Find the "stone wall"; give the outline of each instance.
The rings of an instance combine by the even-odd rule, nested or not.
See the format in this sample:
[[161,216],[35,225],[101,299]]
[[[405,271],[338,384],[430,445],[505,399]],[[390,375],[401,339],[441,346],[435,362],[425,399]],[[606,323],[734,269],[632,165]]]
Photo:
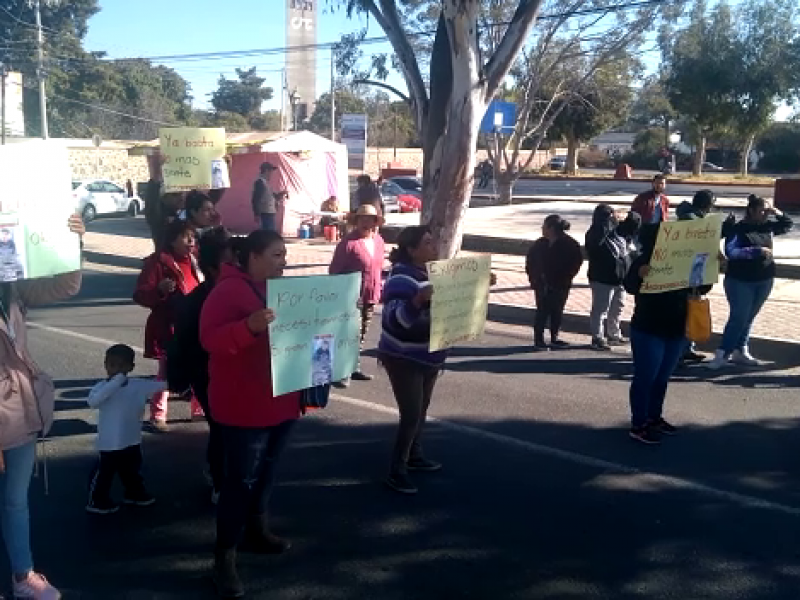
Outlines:
[[108,148],[69,148],[68,153],[73,179],[91,179],[98,178],[108,180],[123,186],[130,179],[134,184],[148,181],[149,177],[146,156],[129,156],[127,148],[112,147]]
[[[367,150],[365,172],[373,176],[377,176],[382,168],[386,167],[389,162],[398,162],[405,168],[414,168],[421,177],[422,171],[422,150],[417,148],[398,148],[395,153],[394,148],[385,148],[369,147]],[[551,159],[551,152],[539,150],[530,167],[537,170]],[[477,162],[487,159],[487,150],[477,150]],[[523,162],[529,157],[529,152],[522,152],[520,157]]]

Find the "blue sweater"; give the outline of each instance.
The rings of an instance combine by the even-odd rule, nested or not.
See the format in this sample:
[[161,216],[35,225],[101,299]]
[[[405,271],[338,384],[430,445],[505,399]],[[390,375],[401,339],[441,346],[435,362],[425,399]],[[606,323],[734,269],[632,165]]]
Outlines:
[[429,285],[427,272],[412,264],[396,263],[385,283],[383,294],[382,331],[378,347],[380,352],[432,366],[441,366],[447,358],[447,351],[429,352],[430,334],[430,304],[419,308],[411,301],[423,289]]

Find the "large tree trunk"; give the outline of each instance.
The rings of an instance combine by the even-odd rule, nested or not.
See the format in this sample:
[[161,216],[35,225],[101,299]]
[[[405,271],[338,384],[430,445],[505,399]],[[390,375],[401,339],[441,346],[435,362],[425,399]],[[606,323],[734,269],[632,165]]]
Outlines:
[[702,167],[705,157],[707,139],[704,133],[700,133],[693,164],[693,175],[698,176],[702,174]]
[[460,248],[463,235],[463,222],[472,192],[476,152],[480,122],[487,107],[485,84],[480,78],[481,58],[477,42],[478,16],[481,3],[476,0],[446,0],[442,12],[449,40],[452,71],[452,86],[448,106],[446,131],[435,143],[435,151],[431,157],[432,181],[435,192],[427,223],[431,227],[441,258],[452,258]]
[[578,170],[578,154],[580,146],[580,143],[571,132],[567,136],[567,152],[565,172],[569,175],[575,175]]
[[752,150],[754,143],[755,135],[750,135],[746,140],[740,158],[740,164],[739,171],[742,176],[748,176],[749,160],[749,156]]
[[501,172],[495,171],[494,177],[498,195],[498,204],[503,205],[510,205],[513,201],[513,187],[519,175],[510,170],[506,170]]

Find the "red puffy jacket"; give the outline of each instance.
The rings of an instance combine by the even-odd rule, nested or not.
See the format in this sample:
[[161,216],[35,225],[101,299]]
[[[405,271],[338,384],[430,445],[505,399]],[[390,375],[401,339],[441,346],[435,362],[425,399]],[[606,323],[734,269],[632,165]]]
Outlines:
[[[133,298],[136,303],[151,310],[145,329],[145,357],[158,359],[166,357],[167,347],[172,338],[177,304],[203,280],[193,257],[181,258],[183,269],[174,256],[167,252],[157,252],[146,258],[141,272],[139,276]],[[172,279],[176,284],[175,292],[164,294],[159,290],[159,283],[165,279]],[[184,274],[184,270],[189,273],[188,277]]]
[[247,318],[258,310],[266,308],[264,292],[257,291],[265,285],[257,284],[247,274],[237,267],[222,264],[220,277],[203,306],[200,323],[200,342],[209,354],[209,401],[212,415],[215,421],[224,425],[243,427],[267,427],[300,417],[300,391],[277,397],[273,397],[269,339],[267,333],[254,336],[247,326]]

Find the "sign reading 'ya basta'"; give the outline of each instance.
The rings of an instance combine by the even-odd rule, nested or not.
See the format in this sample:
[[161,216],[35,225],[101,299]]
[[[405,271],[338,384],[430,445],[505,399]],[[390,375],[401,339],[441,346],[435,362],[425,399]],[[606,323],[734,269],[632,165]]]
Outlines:
[[485,255],[430,262],[427,266],[429,280],[433,288],[431,307],[430,351],[442,350],[458,343],[476,339],[483,333],[487,316],[491,274],[491,256]]
[[230,187],[230,179],[224,158],[226,151],[226,137],[224,128],[164,128],[159,130],[160,142],[160,151],[163,158],[162,172],[165,192],[173,192],[195,190],[221,189]]
[[722,225],[722,215],[713,214],[701,219],[663,222],[659,225],[658,237],[650,262],[650,272],[643,282],[640,293],[660,293],[674,290],[714,284],[719,280],[719,257]]

